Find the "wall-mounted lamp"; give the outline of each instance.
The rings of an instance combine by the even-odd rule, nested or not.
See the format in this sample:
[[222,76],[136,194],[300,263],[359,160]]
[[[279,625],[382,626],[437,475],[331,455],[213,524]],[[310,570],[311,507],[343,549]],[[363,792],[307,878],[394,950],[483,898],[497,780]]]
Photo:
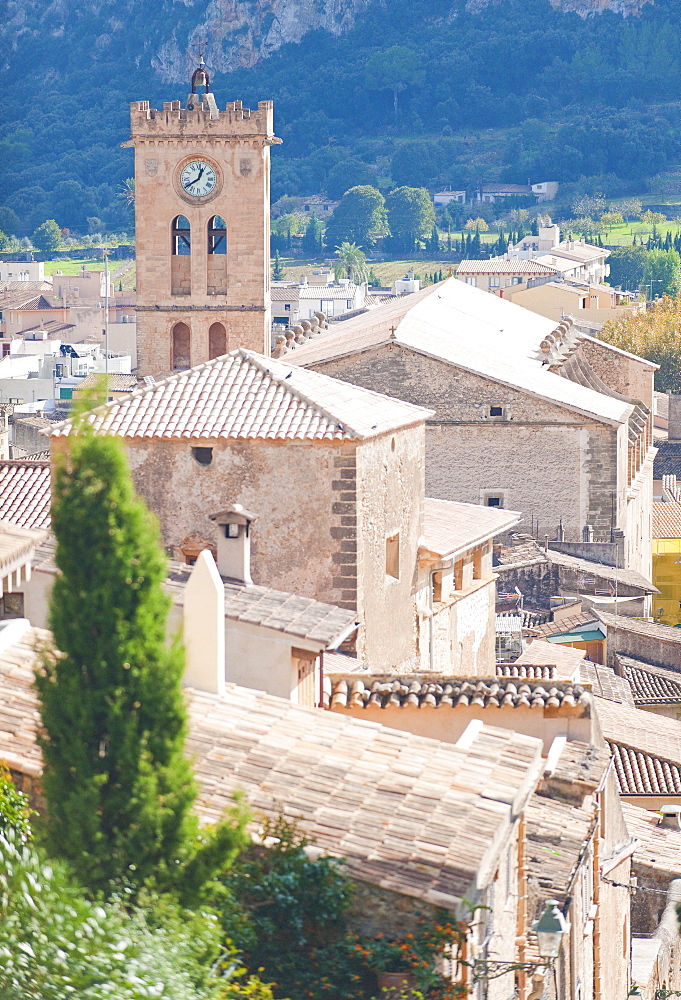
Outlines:
[[533,971],[540,968],[551,967],[559,955],[563,939],[570,929],[570,924],[560,910],[558,900],[549,900],[540,918],[534,923],[532,928],[537,936],[537,944],[541,962],[508,962],[475,958],[471,962],[473,981],[484,981],[499,977],[511,971]]

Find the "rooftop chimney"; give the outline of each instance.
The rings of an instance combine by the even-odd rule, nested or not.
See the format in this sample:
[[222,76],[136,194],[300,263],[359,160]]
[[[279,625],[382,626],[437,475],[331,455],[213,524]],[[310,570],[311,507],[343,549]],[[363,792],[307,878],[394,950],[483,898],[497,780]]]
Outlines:
[[245,510],[241,504],[233,504],[224,510],[209,517],[216,523],[218,530],[217,559],[217,567],[221,576],[248,585],[252,585],[250,570],[250,525],[256,519],[256,515]]
[[224,586],[210,550],[205,549],[200,552],[187,583],[184,596],[184,641],[186,653],[186,663],[184,681],[188,686],[213,693],[222,694],[225,688],[225,597]]
[[681,395],[668,393],[668,439],[671,441],[681,441]]
[[675,804],[662,805],[659,811],[661,815],[658,825],[662,827],[677,830],[681,830],[681,805]]

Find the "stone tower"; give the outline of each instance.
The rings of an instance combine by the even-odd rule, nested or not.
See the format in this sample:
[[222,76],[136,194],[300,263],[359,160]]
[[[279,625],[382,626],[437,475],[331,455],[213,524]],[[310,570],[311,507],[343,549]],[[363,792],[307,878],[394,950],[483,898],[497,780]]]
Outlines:
[[256,112],[242,107],[240,100],[230,103],[220,112],[211,91],[208,74],[202,60],[192,77],[191,91],[183,108],[179,100],[165,103],[162,112],[151,108],[146,100],[131,103],[131,145],[135,150],[135,204],[137,263],[137,340],[139,373],[155,375],[193,366],[219,356],[238,346],[269,354],[271,322],[269,235],[270,227],[269,202],[270,146],[280,142],[273,134],[273,102],[259,101]]

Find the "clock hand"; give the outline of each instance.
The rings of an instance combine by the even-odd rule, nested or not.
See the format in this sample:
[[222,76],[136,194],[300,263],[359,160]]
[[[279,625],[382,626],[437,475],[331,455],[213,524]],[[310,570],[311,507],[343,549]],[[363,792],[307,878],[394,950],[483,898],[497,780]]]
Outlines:
[[202,167],[199,172],[199,173],[195,179],[191,182],[190,181],[189,187],[193,186],[200,181],[203,174],[205,170],[205,167]]

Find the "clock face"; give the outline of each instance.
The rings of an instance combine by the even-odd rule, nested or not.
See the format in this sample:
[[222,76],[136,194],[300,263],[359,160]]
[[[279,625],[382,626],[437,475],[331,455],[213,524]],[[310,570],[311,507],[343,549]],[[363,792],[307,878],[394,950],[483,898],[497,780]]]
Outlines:
[[211,194],[216,189],[217,179],[215,170],[206,160],[196,159],[186,164],[180,173],[180,183],[184,192],[195,199],[203,198]]

